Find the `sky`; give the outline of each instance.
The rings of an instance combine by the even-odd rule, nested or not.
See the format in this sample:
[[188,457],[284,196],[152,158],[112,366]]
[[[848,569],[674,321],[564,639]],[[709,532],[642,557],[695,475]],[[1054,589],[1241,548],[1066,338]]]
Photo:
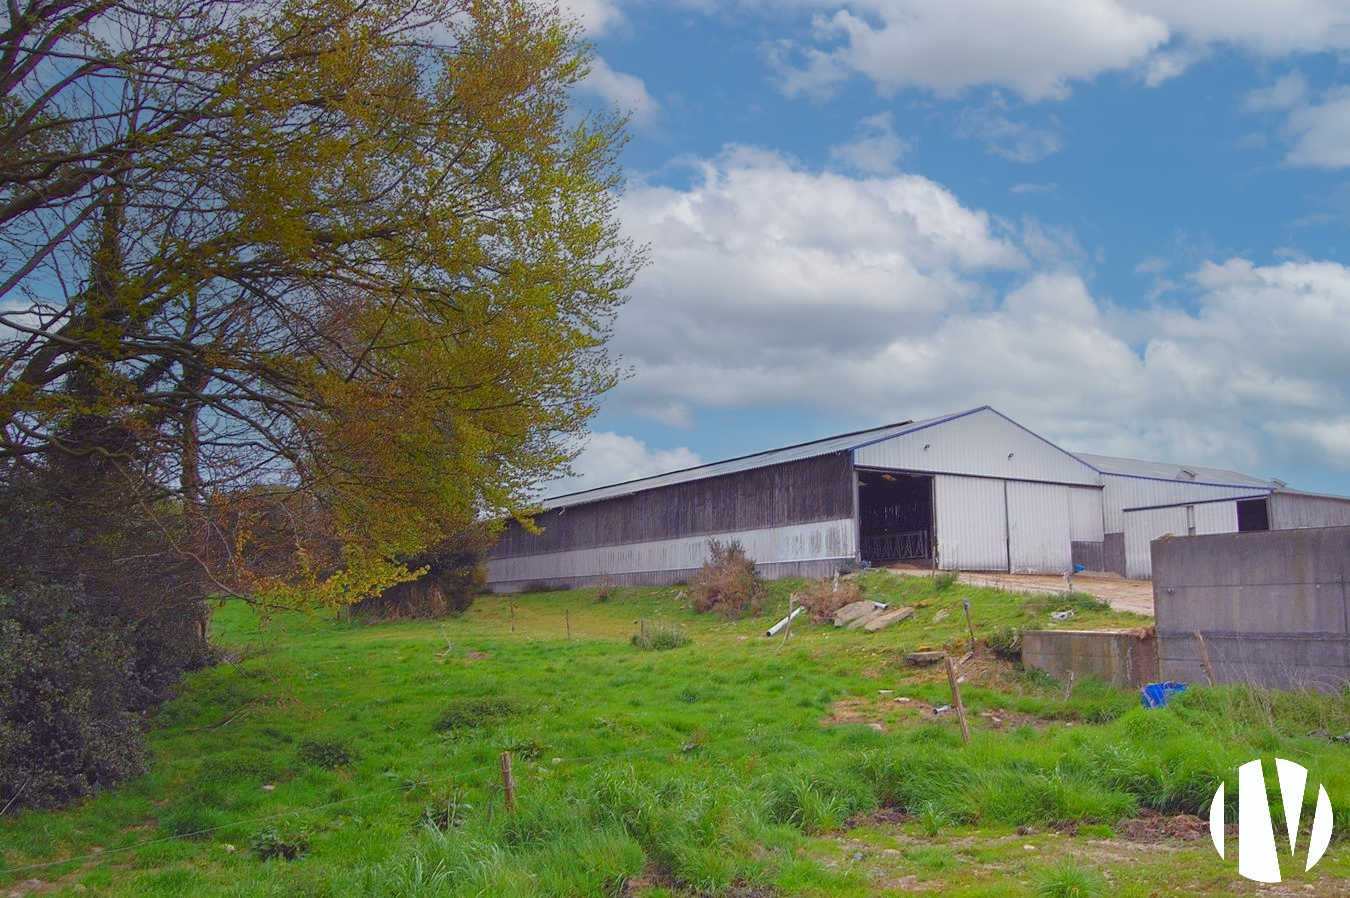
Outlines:
[[885,424],[989,405],[1068,450],[1228,468],[1311,491],[1350,495],[1350,85],[1350,4],[1338,0],[787,0],[564,0],[597,54],[574,100],[578,109],[615,107],[630,114],[619,216],[626,234],[650,250],[609,344],[630,375],[605,398],[571,477],[544,487],[549,496]]

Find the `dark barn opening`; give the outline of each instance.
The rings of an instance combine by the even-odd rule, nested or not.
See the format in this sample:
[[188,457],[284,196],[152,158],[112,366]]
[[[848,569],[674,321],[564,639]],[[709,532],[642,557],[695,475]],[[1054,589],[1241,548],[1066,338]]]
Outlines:
[[1265,497],[1247,500],[1237,501],[1238,532],[1266,531],[1270,529],[1267,501]]
[[933,477],[889,471],[858,470],[858,486],[861,559],[876,565],[899,561],[927,561],[932,559],[933,535]]

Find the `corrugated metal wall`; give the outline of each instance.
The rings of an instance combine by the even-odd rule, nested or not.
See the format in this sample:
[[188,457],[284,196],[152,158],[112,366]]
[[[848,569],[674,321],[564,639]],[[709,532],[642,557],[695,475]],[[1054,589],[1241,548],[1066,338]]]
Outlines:
[[1146,579],[1152,575],[1151,542],[1165,535],[1188,536],[1193,521],[1194,535],[1237,532],[1237,516],[1236,501],[1224,501],[1184,506],[1125,512],[1124,517],[1126,564],[1126,577]]
[[[604,573],[629,582],[640,582],[629,576],[643,573],[686,572],[699,568],[707,558],[707,541],[709,537],[738,540],[751,558],[763,565],[817,561],[837,561],[853,557],[856,551],[856,530],[852,517],[837,520],[696,536],[492,559],[488,563],[488,582],[496,588],[511,589],[535,581],[552,583],[587,582]],[[659,575],[652,582],[661,582]]]
[[1181,504],[1190,501],[1201,501],[1225,498],[1249,497],[1264,494],[1259,488],[1224,485],[1220,486],[1184,481],[1171,481],[1107,474],[1102,475],[1105,532],[1122,532],[1125,528],[1124,509]]
[[1007,570],[1007,524],[1003,480],[937,475],[934,479],[934,508],[939,566],[944,569],[983,570]]
[[1073,488],[1054,485],[1012,481],[1007,483],[1008,521],[1009,535],[1008,555],[1011,572],[1040,573],[1067,571],[1072,565],[1070,500],[1068,494]]
[[1269,500],[1270,529],[1297,529],[1301,528],[1350,525],[1350,499],[1275,492]]
[[970,414],[856,449],[853,458],[858,466],[914,471],[1094,485],[1099,483],[1097,471],[1074,457],[991,410],[983,409]]

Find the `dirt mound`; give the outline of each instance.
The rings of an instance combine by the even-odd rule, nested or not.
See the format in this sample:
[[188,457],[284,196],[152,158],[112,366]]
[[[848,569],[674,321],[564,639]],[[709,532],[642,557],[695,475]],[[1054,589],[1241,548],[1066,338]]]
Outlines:
[[[1137,817],[1123,821],[1115,827],[1117,833],[1121,838],[1138,842],[1156,842],[1171,839],[1189,841],[1210,838],[1209,822],[1192,814],[1181,814],[1169,815],[1150,810],[1146,810]],[[1231,824],[1226,830],[1236,834],[1236,824]]]

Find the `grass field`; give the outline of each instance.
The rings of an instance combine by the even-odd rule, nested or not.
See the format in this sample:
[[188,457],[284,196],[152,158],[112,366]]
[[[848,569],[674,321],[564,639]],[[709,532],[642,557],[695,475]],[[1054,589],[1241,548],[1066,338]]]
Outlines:
[[[192,677],[152,724],[153,766],[143,777],[76,807],[0,819],[0,895],[97,893],[118,896],[620,896],[1109,895],[1350,894],[1350,746],[1325,738],[1350,731],[1350,698],[1195,688],[1170,708],[1145,712],[1134,694],[1088,680],[1069,689],[980,653],[962,670],[974,741],[964,747],[953,715],[930,710],[949,701],[944,672],[906,667],[902,653],[921,648],[965,649],[961,597],[970,597],[979,636],[1008,627],[1045,626],[1062,601],[874,574],[864,577],[869,597],[917,606],[914,619],[874,635],[795,622],[791,641],[763,637],[797,583],[772,583],[765,616],[733,623],[689,613],[677,588],[630,588],[602,604],[587,590],[482,598],[460,619],[370,626],[284,615],[263,622],[243,604],[225,605],[215,615],[214,637],[228,661]],[[1186,813],[1203,815],[1221,777],[1234,803],[1238,764],[1277,755],[1303,764],[1333,797],[1338,835],[1321,863],[1308,874],[1286,857],[1286,884],[1262,887],[1237,877],[1232,839],[1226,862],[1201,838],[1157,837],[1164,831],[1197,835]],[[1069,627],[1134,626],[1144,621],[1083,602]],[[629,642],[640,622],[688,637],[654,641],[675,648],[643,651]],[[499,753],[513,756],[519,808],[508,814],[500,787]]]

